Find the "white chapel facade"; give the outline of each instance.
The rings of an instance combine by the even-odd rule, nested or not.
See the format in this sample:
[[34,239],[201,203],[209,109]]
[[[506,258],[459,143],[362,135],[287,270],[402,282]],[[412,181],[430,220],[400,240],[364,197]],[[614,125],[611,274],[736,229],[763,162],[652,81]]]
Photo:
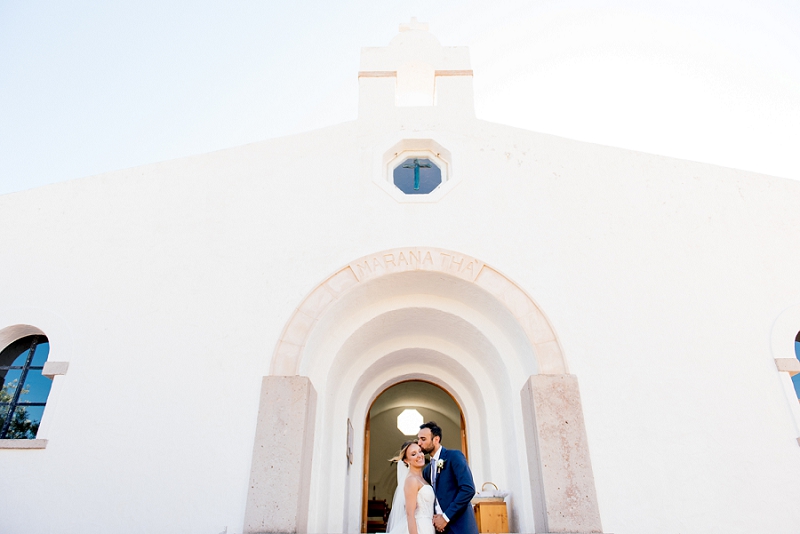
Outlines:
[[1,410],[0,471],[9,488],[0,505],[0,532],[360,533],[376,525],[370,505],[391,499],[387,454],[405,438],[394,422],[408,408],[442,423],[447,446],[464,451],[478,487],[489,481],[506,491],[511,533],[795,532],[800,522],[800,407],[790,378],[800,370],[794,351],[800,328],[800,183],[782,179],[559,138],[481,121],[474,116],[469,50],[444,46],[414,19],[385,47],[362,49],[358,119],[316,131],[63,183],[0,197],[0,344]]

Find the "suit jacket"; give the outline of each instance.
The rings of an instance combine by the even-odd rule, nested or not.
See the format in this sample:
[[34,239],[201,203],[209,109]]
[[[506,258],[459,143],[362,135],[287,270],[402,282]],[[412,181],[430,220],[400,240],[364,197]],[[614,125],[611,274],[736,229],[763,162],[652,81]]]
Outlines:
[[[442,470],[437,474],[434,488],[437,500],[443,512],[450,520],[447,527],[446,532],[452,534],[478,534],[478,530],[471,504],[471,500],[476,494],[473,478],[463,453],[457,450],[449,451],[442,446],[439,459],[445,461]],[[432,471],[436,468],[432,460],[422,473],[424,477],[430,484]]]

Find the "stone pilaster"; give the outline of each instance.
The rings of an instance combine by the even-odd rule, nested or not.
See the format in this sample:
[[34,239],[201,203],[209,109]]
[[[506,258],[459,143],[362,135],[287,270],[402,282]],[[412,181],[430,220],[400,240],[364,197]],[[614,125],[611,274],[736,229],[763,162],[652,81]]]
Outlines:
[[244,534],[279,533],[307,533],[309,498],[316,401],[316,393],[309,379],[302,376],[267,376],[263,378],[243,530]]
[[530,377],[521,392],[525,425],[525,431],[536,527],[536,532],[551,533],[601,533],[602,529],[577,380],[573,375],[561,374],[557,375],[535,375]]

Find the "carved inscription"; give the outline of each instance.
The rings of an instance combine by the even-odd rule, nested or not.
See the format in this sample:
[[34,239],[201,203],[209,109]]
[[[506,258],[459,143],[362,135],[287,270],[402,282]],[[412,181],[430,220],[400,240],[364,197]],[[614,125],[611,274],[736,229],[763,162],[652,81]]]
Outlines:
[[484,264],[475,258],[437,249],[416,248],[412,249],[396,249],[378,254],[364,257],[350,264],[351,269],[359,281],[391,273],[420,270],[437,271],[461,277],[470,281],[474,281]]

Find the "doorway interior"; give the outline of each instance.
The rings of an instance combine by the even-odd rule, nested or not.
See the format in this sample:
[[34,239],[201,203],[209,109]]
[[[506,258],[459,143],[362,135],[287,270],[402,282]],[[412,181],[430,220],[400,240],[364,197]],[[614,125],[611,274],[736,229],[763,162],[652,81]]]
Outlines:
[[365,428],[364,486],[362,509],[362,533],[386,532],[386,524],[396,486],[396,466],[389,461],[407,440],[414,439],[422,422],[435,421],[442,429],[442,444],[445,448],[460,450],[468,457],[465,422],[462,410],[450,393],[435,384],[419,380],[411,380],[398,383],[384,390],[373,402],[368,413]]

